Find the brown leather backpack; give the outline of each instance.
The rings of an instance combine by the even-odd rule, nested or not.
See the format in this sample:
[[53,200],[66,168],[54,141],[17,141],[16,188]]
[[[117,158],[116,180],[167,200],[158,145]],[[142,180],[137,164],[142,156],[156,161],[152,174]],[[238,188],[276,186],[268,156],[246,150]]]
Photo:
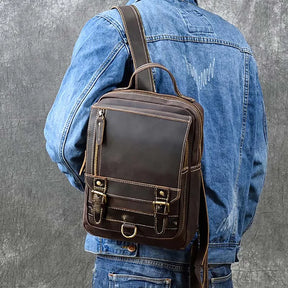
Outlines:
[[[193,99],[182,95],[178,89],[174,77],[164,66],[149,62],[149,56],[139,13],[135,6],[117,7],[122,17],[135,69],[127,88],[117,89],[104,95],[92,106],[88,126],[87,137],[85,177],[85,198],[83,220],[85,229],[91,234],[107,238],[129,241],[173,249],[185,248],[191,241],[195,235],[197,236],[191,249],[191,259],[190,288],[207,287],[208,217],[201,168],[201,162],[203,143],[203,108]],[[177,96],[156,93],[151,68],[161,68],[169,73]],[[203,267],[203,280],[201,280],[200,272]],[[131,88],[135,77],[134,88]]]

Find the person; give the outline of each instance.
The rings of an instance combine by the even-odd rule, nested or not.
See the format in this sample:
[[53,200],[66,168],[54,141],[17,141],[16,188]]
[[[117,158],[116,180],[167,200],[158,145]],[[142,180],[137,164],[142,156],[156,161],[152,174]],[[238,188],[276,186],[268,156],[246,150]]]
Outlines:
[[[151,61],[165,65],[174,75],[182,94],[195,98],[203,107],[205,112],[204,131],[204,148],[202,166],[208,205],[210,228],[209,255],[209,287],[233,287],[231,272],[231,264],[237,261],[241,238],[252,222],[264,183],[267,163],[267,133],[264,103],[258,76],[256,63],[250,48],[239,31],[233,26],[218,16],[200,8],[194,0],[130,0],[127,4],[133,4],[139,9],[142,18]],[[45,129],[46,145],[49,155],[66,175],[74,187],[83,190],[83,175],[78,175],[84,157],[87,123],[91,106],[101,95],[118,87],[125,87],[133,70],[133,65],[126,37],[120,16],[115,8],[93,17],[84,27],[74,47],[71,63],[66,73],[53,106],[47,118]],[[88,234],[85,243],[85,250],[96,254],[95,269],[93,276],[93,287],[188,287],[189,249],[176,251],[149,246],[100,238]],[[153,74],[158,92],[169,94],[172,90],[169,76],[159,69],[154,69]]]

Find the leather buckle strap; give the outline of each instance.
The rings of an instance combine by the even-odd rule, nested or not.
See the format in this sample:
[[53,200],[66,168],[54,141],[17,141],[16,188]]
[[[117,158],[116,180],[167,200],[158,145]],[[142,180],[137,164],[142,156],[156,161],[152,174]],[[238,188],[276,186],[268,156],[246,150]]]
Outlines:
[[93,180],[93,188],[91,191],[92,207],[91,211],[94,217],[94,220],[96,224],[100,224],[102,220],[105,210],[107,201],[107,197],[106,193],[107,187],[107,183],[106,179],[98,178],[97,178]]
[[156,189],[155,192],[155,201],[153,201],[154,220],[155,224],[155,232],[160,235],[164,233],[168,224],[168,215],[170,211],[170,207],[169,198],[170,195],[169,190],[163,189]]
[[[201,173],[201,183],[200,198],[199,221],[199,228],[197,237],[194,242],[191,249],[190,266],[190,283],[189,288],[208,288],[209,283],[208,282],[208,252],[209,234],[209,230],[208,211],[206,201],[205,189],[202,172]],[[201,280],[201,269],[203,272],[203,277]],[[200,245],[198,244],[200,239]]]
[[159,212],[157,213],[161,213],[158,211],[162,211],[161,214],[165,214],[165,215],[169,213],[170,211],[170,203],[169,203],[162,201],[153,201],[154,211]]
[[99,191],[93,190],[91,191],[92,195],[92,199],[95,198],[94,195],[95,193],[97,196],[98,197],[102,197],[101,199],[103,204],[106,204],[107,200],[107,195]]

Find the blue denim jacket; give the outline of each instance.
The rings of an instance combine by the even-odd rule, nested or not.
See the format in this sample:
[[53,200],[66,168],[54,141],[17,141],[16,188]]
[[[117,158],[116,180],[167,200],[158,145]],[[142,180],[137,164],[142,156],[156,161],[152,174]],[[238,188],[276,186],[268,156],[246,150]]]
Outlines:
[[[267,162],[267,137],[265,112],[262,93],[258,78],[256,64],[250,48],[238,30],[218,16],[199,8],[194,1],[166,0],[142,0],[128,2],[137,6],[142,16],[151,61],[163,64],[174,74],[180,90],[183,94],[194,98],[201,103],[205,111],[204,134],[204,149],[202,166],[207,196],[210,226],[209,263],[231,263],[236,261],[242,235],[251,224],[264,182]],[[118,11],[114,9],[100,14],[89,20],[83,29],[74,48],[70,67],[67,71],[53,106],[48,116],[45,128],[45,137],[47,141],[47,151],[52,159],[66,175],[73,186],[83,191],[83,177],[78,175],[84,157],[86,132],[90,106],[103,94],[127,83],[127,77],[132,69],[130,51]],[[115,241],[103,239],[88,235],[86,241],[86,249],[95,253],[162,258],[168,260],[175,259],[179,262],[188,260],[187,251],[173,251],[141,245],[133,252],[123,248],[128,246]],[[169,76],[155,68],[153,73],[158,93],[169,93],[173,92]]]

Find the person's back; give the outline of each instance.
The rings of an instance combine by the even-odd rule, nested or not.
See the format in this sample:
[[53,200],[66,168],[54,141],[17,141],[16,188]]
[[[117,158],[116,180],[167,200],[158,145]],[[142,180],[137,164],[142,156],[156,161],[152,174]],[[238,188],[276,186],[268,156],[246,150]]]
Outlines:
[[[221,18],[198,7],[194,1],[166,0],[140,0],[127,3],[136,5],[141,14],[151,61],[165,65],[174,75],[182,94],[195,98],[203,107],[205,112],[204,133],[204,152],[202,162],[202,168],[207,196],[210,226],[209,264],[219,264],[219,268],[214,268],[210,277],[222,277],[230,271],[229,266],[222,266],[237,261],[241,237],[251,224],[263,185],[266,168],[267,147],[265,114],[262,94],[258,79],[256,64],[250,48],[238,30]],[[74,186],[81,187],[77,173],[81,165],[85,148],[85,134],[90,105],[94,102],[105,92],[126,84],[132,70],[131,58],[120,16],[114,8],[91,19],[83,30],[74,49],[72,63],[65,77],[52,111],[47,120],[46,129],[47,149],[51,156],[69,176],[69,180]],[[172,279],[172,287],[186,287],[189,258],[189,248],[185,251],[174,251],[98,238],[88,234],[85,246],[86,250],[101,255],[96,262],[97,268],[94,277],[104,280],[102,288],[110,282],[123,282],[124,287],[135,287],[142,281],[150,283],[163,283],[163,288]],[[153,71],[157,92],[170,94],[172,85],[168,76],[158,68]],[[231,279],[226,277],[220,287],[231,287]],[[55,117],[60,106],[62,114]],[[61,103],[65,103],[66,107],[64,112]],[[52,133],[55,126],[60,128]],[[135,275],[129,278],[130,273]]]

